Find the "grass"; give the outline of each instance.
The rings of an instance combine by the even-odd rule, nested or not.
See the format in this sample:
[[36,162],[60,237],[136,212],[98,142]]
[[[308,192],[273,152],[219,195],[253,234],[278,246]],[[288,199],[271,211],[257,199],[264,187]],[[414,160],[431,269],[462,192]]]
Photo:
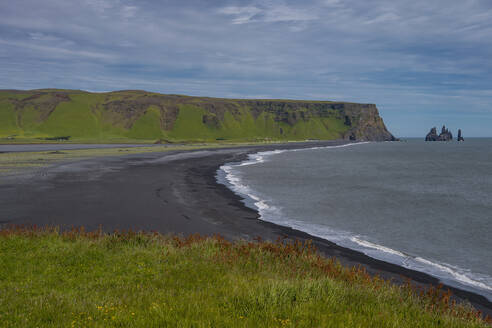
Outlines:
[[86,136],[92,136],[101,137],[101,130],[99,127],[100,124],[98,119],[91,109],[101,97],[100,95],[91,96],[85,95],[71,95],[71,102],[64,102],[60,103],[47,119],[39,125],[37,131],[39,131],[46,135],[59,136],[70,136],[73,138],[78,138]]
[[61,233],[55,229],[43,229],[13,227],[0,230],[0,327],[285,327],[486,327],[487,323],[468,306],[452,304],[448,294],[434,289],[420,296],[411,287],[398,287],[366,274],[363,270],[344,268],[334,260],[320,257],[309,243],[279,241],[275,243],[238,241],[231,243],[219,237],[207,238],[196,236],[184,238],[132,232],[107,234],[99,232],[88,233],[75,229]]
[[156,140],[162,139],[164,136],[160,126],[160,122],[161,118],[160,113],[158,108],[151,106],[146,113],[135,122],[127,135],[131,138],[139,139]]
[[[115,142],[153,142],[157,140],[214,142],[218,140],[240,141],[244,142],[271,140],[283,141],[292,140],[319,139],[328,140],[342,138],[350,128],[343,124],[344,118],[343,110],[329,109],[333,106],[340,105],[349,107],[358,112],[365,111],[356,104],[315,101],[271,100],[260,100],[258,104],[253,100],[246,100],[163,95],[146,92],[130,91],[103,93],[92,93],[73,90],[47,90],[13,91],[0,90],[0,143],[30,142],[44,142],[47,137],[70,136],[70,142],[110,143]],[[212,117],[216,120],[215,124],[207,124],[207,119]],[[282,118],[289,117],[289,124]],[[308,109],[307,105],[317,107]]]

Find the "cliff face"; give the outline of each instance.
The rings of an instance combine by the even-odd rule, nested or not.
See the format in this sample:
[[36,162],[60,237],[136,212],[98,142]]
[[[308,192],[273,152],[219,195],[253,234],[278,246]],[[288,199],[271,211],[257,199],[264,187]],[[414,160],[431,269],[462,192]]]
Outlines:
[[21,138],[54,138],[69,135],[72,139],[89,140],[133,139],[181,141],[188,140],[299,140],[312,139],[395,140],[386,128],[375,105],[321,101],[267,100],[228,99],[166,95],[141,91],[122,91],[106,93],[91,93],[80,91],[54,90],[12,91],[0,91],[0,137]]
[[381,117],[380,116],[376,105],[370,104],[366,105],[362,104],[347,104],[343,109],[346,115],[352,124],[350,129],[345,133],[344,137],[355,140],[376,141],[394,141],[395,137],[388,131]]

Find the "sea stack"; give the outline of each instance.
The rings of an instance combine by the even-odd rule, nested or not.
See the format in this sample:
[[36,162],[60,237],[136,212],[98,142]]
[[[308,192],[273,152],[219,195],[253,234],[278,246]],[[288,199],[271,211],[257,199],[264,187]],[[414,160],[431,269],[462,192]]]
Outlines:
[[464,138],[463,138],[461,129],[458,129],[458,134],[457,141],[464,141]]
[[430,131],[426,136],[425,141],[436,141],[438,140],[437,129],[436,127],[432,127]]
[[449,141],[453,140],[453,137],[451,132],[443,125],[441,134],[439,136],[438,141]]
[[437,133],[437,128],[434,126],[426,136],[425,141],[449,141],[453,140],[453,137],[451,132],[443,125],[441,132],[438,136]]

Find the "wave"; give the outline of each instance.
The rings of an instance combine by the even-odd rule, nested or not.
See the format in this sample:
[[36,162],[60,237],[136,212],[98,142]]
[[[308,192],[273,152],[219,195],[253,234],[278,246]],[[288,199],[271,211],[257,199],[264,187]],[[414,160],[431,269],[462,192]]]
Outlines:
[[428,260],[418,256],[414,256],[380,245],[363,240],[356,237],[350,237],[351,241],[365,248],[373,249],[383,253],[395,255],[401,258],[401,263],[396,263],[408,268],[428,273],[438,277],[441,279],[451,281],[456,281],[462,284],[488,291],[492,291],[492,278],[488,276],[470,272],[471,271],[445,263],[440,263],[436,261]]
[[282,213],[282,209],[273,205],[271,200],[261,196],[246,183],[235,169],[237,167],[260,164],[266,162],[270,156],[286,152],[293,152],[322,149],[339,148],[367,144],[368,142],[357,143],[334,146],[329,146],[281,150],[265,151],[248,155],[248,159],[239,163],[228,163],[221,166],[217,172],[217,180],[244,198],[245,205],[257,210],[261,220],[303,231],[311,235],[331,241],[341,246],[360,251],[371,257],[387,261],[411,269],[432,275],[449,284],[466,289],[470,286],[472,291],[480,290],[488,292],[486,297],[492,300],[492,277],[471,272],[471,271],[448,264],[430,260],[409,254],[366,240],[367,238],[345,231],[335,230],[323,225],[314,224],[289,218]]

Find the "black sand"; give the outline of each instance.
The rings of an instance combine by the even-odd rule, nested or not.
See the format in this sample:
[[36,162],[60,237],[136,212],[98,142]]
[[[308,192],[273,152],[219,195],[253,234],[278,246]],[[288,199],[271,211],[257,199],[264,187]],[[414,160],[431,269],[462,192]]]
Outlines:
[[[362,265],[370,272],[402,284],[407,276],[416,284],[426,286],[439,284],[438,279],[425,274],[382,261],[373,259],[359,252],[344,248],[323,239],[311,236],[305,233],[259,220],[257,212],[244,206],[240,198],[224,186],[217,183],[215,177],[216,171],[223,163],[244,160],[248,153],[265,150],[342,144],[341,140],[329,142],[277,145],[181,152],[153,153],[105,158],[99,158],[54,166],[38,171],[33,175],[0,180],[0,224],[34,224],[39,226],[54,225],[68,228],[72,226],[83,226],[88,230],[94,230],[101,226],[107,231],[128,229],[176,233],[186,235],[196,233],[210,235],[218,233],[230,239],[263,237],[272,240],[282,237],[313,240],[317,248],[327,256],[335,256],[345,265]],[[483,296],[445,285],[458,297],[468,300],[478,309],[492,316],[492,303]]]

